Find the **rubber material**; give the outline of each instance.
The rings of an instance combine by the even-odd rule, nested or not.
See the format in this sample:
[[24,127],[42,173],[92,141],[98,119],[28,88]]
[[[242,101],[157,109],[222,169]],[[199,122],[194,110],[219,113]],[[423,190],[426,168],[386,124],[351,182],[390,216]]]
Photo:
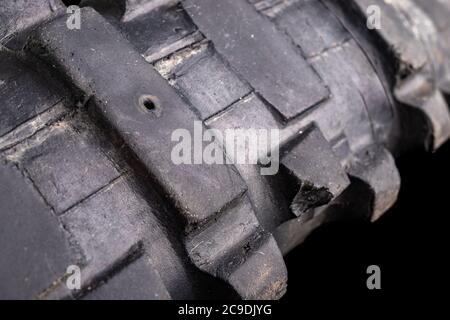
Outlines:
[[[0,298],[82,299],[178,299],[213,298],[279,299],[286,290],[288,279],[282,256],[301,243],[310,232],[327,222],[339,219],[377,219],[395,203],[401,182],[393,157],[417,147],[436,151],[450,136],[449,94],[450,64],[450,1],[407,0],[388,4],[384,1],[254,0],[162,0],[82,1],[82,30],[68,30],[65,25],[68,16],[61,2],[54,0],[33,1],[33,12],[9,2],[0,4],[0,36],[0,174],[2,183],[0,197]],[[181,128],[192,132],[194,121],[201,121],[203,128],[229,129],[247,128],[280,130],[280,172],[274,176],[261,176],[259,165],[175,165],[171,160],[171,132]],[[67,266],[80,266],[83,284],[80,290],[67,289]],[[382,29],[367,29],[368,6],[376,4],[381,8]],[[141,97],[157,97],[151,113],[140,109]],[[232,152],[222,145],[224,154]]]

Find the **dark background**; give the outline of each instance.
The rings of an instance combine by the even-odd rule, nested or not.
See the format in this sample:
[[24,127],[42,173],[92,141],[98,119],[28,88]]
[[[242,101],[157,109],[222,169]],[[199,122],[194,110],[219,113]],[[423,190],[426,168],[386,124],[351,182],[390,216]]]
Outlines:
[[[305,243],[294,250],[287,257],[289,285],[285,301],[296,301],[300,298],[321,298],[328,296],[339,298],[370,298],[374,296],[380,296],[396,298],[415,297],[431,297],[446,293],[450,277],[447,260],[449,251],[448,217],[450,206],[450,194],[448,185],[450,181],[450,144],[446,144],[435,154],[420,152],[406,154],[399,158],[397,163],[402,179],[402,186],[397,204],[378,221],[374,224],[351,222],[330,224],[320,229],[307,239]],[[367,267],[374,264],[381,267],[381,290],[369,291],[365,283],[368,277],[366,273]]]

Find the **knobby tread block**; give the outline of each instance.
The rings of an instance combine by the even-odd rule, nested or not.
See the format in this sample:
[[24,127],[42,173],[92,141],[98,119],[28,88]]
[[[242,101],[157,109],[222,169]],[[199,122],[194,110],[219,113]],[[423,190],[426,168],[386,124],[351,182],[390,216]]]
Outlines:
[[24,41],[28,30],[36,26],[39,23],[59,14],[64,11],[64,4],[58,0],[42,0],[38,1],[30,0],[22,0],[24,1],[5,2],[0,8],[0,44],[4,44],[7,46],[18,47],[15,43]]
[[158,274],[151,264],[149,260],[142,257],[133,262],[111,279],[107,281],[95,290],[86,295],[83,299],[90,300],[166,300],[170,299],[170,295],[164,286]]
[[[207,270],[216,270],[218,266],[211,266],[216,263],[220,258],[230,253],[229,251],[233,249],[249,238],[256,232],[259,227],[259,223],[253,213],[253,209],[248,199],[243,200],[234,207],[227,211],[227,213],[220,217],[218,221],[204,229],[201,233],[189,236],[187,242],[187,250],[192,255],[193,259],[197,261],[196,264]],[[233,237],[229,237],[228,234],[233,234]]]
[[[339,22],[321,2],[317,1],[296,1],[294,4],[280,14],[275,17],[274,22],[291,37],[304,53],[307,58],[318,55],[331,47],[337,46],[350,39],[350,35]],[[321,16],[321,19],[316,18]]]
[[[331,112],[336,116],[326,118],[322,115],[317,117],[319,122],[324,131],[330,132],[334,131],[332,138],[335,138],[343,132],[347,136],[351,149],[356,151],[374,142],[374,134],[368,111],[366,107],[366,100],[362,93],[368,90],[361,91],[358,87],[362,84],[352,76],[342,79],[342,73],[346,70],[353,69],[346,57],[355,49],[355,45],[350,43],[341,47],[333,49],[321,56],[318,56],[311,61],[312,64],[327,83],[333,95],[333,99],[327,102],[322,108],[328,110],[322,112]],[[329,121],[326,125],[322,124],[323,121]],[[366,69],[361,67],[361,71]]]
[[[139,52],[142,52],[146,55],[163,50],[168,43],[174,43],[181,40],[189,35],[193,34],[196,30],[195,26],[191,21],[186,12],[182,10],[177,6],[170,5],[161,7],[151,11],[147,14],[127,22],[123,24],[122,29],[130,42],[132,42]],[[158,29],[158,33],[153,31]]]
[[56,88],[55,83],[47,83],[40,77],[38,73],[22,63],[12,54],[0,50],[0,98],[2,102],[2,108],[0,108],[0,136],[4,135],[23,123],[35,116],[50,108],[60,101],[61,97]]
[[263,239],[261,244],[254,250],[250,253],[246,263],[239,265],[230,276],[229,280],[239,294],[249,300],[259,299],[264,300],[272,300],[281,298],[286,290],[286,280],[287,272],[285,267],[278,267],[272,270],[272,265],[277,265],[282,258],[278,248],[277,244],[272,236]]
[[61,123],[54,133],[43,141],[35,140],[21,155],[21,163],[42,194],[57,214],[61,214],[119,177],[121,173],[101,150],[97,148],[94,137],[88,131],[81,134],[76,133],[69,127],[65,128],[66,123]]
[[[214,43],[215,48],[242,77],[273,106],[278,110],[285,119],[289,120],[311,107],[328,98],[329,94],[328,90],[314,71],[289,42],[269,21],[260,16],[253,6],[246,1],[240,1],[226,0],[222,1],[200,0],[185,0],[183,5],[201,31]],[[301,74],[301,79],[297,76]]]
[[191,67],[186,70],[180,69],[175,76],[174,84],[189,101],[196,108],[200,111],[201,119],[205,120],[218,113],[249,93],[251,89],[247,84],[239,79],[224,63],[218,55],[213,53],[209,56],[205,52],[206,57],[200,58],[200,60]]
[[[229,129],[244,130],[250,129],[259,130],[280,130],[280,146],[295,136],[303,124],[299,125],[296,121],[292,121],[292,127],[288,127],[284,128],[278,117],[274,116],[270,109],[256,94],[252,93],[232,105],[223,112],[208,119],[206,123],[208,127],[224,132]],[[267,230],[272,230],[290,215],[287,208],[289,205],[284,202],[282,192],[271,187],[261,173],[260,167],[256,165],[249,165],[241,164],[236,166],[247,185],[253,186],[247,190],[254,206],[256,215],[263,228]],[[235,149],[229,151],[225,145],[226,154],[235,154],[239,152],[245,155],[248,151],[248,145],[238,145]],[[256,130],[256,137],[263,136],[267,136],[267,131],[260,132]],[[259,146],[258,153],[263,153],[266,149],[262,146]],[[275,216],[273,212],[279,212]]]
[[[115,262],[125,255],[134,246],[140,241],[138,230],[133,230],[133,226],[129,220],[129,216],[133,211],[134,207],[131,199],[125,197],[125,192],[122,201],[129,206],[120,207],[117,202],[112,198],[114,194],[113,189],[122,188],[123,180],[119,179],[99,194],[95,195],[69,211],[62,216],[61,221],[77,243],[83,250],[86,260],[89,265],[94,265],[96,270],[101,270],[115,264]],[[114,246],[107,245],[114,242]]]
[[67,240],[67,236],[59,222],[33,185],[14,165],[1,163],[0,168],[0,256],[0,299],[34,299],[54,281],[64,276],[67,267],[75,262],[71,257],[74,253],[70,250]]
[[339,195],[350,183],[350,182],[339,160],[334,153],[328,141],[324,138],[322,133],[318,127],[313,124],[307,128],[294,140],[287,144],[282,152],[282,156],[281,163],[295,178],[298,182],[299,190],[291,205],[292,211],[299,216],[311,209],[328,204],[331,200]]
[[[414,69],[418,69],[422,67],[426,64],[428,59],[426,49],[420,44],[420,40],[415,36],[414,32],[408,23],[406,17],[396,9],[393,3],[388,3],[384,1],[358,0],[354,0],[354,3],[360,8],[362,15],[367,15],[367,8],[370,6],[375,4],[381,8],[382,15],[384,16],[382,29],[377,30],[383,39],[389,43],[391,48],[398,57],[401,63],[406,65],[404,67],[411,67]],[[409,1],[404,3],[410,4],[412,2]]]
[[[432,22],[436,28],[434,37],[429,37],[434,43],[434,52],[436,52],[436,58],[434,65],[437,70],[437,75],[440,87],[449,97],[450,93],[450,44],[447,39],[450,39],[450,23],[448,17],[450,13],[450,3],[447,1],[434,1],[432,6],[430,6],[428,1],[420,0],[415,0],[415,2],[422,11],[427,15],[429,19],[426,23]],[[439,64],[435,62],[439,60]],[[446,100],[450,101],[450,99]]]
[[373,193],[373,204],[371,220],[374,221],[380,218],[382,214],[392,207],[392,205],[396,202],[400,187],[400,176],[396,167],[395,161],[390,153],[382,147],[374,147],[355,156],[353,162],[348,171],[351,176],[360,179],[372,189]]

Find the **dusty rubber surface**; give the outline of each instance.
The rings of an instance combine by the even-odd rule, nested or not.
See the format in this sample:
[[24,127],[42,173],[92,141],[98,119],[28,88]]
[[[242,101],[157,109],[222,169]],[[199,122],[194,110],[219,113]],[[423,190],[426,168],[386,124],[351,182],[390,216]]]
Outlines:
[[[369,30],[367,25],[369,1],[251,0],[118,1],[84,0],[80,5],[81,29],[68,29],[66,7],[59,1],[41,0],[28,6],[0,3],[0,174],[2,183],[0,197],[0,256],[0,298],[76,299],[181,299],[210,298],[279,299],[285,294],[289,281],[284,256],[301,244],[313,230],[332,221],[351,220],[367,223],[376,221],[395,204],[402,183],[394,158],[414,150],[436,151],[450,136],[449,90],[450,68],[449,17],[450,5],[447,1],[403,1],[392,4],[375,1],[381,11],[381,29]],[[173,161],[171,135],[180,129],[195,137],[196,124],[203,130],[253,129],[279,132],[279,157],[269,165],[279,170],[270,175],[263,175],[265,157],[252,164],[178,164]],[[76,291],[66,287],[70,265],[80,267],[83,283]],[[227,157],[235,151],[222,144],[217,152]],[[251,148],[244,144],[237,152],[246,152]]]

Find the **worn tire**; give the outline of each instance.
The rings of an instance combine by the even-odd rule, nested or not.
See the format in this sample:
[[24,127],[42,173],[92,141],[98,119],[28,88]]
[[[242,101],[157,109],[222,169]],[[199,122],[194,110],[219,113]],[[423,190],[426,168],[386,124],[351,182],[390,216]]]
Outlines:
[[[179,299],[214,298],[279,299],[285,292],[288,279],[283,257],[322,224],[339,219],[376,220],[394,204],[401,184],[395,164],[395,156],[418,147],[434,151],[450,137],[450,116],[448,105],[450,90],[450,1],[408,0],[391,3],[379,0],[218,0],[82,0],[81,33],[61,27],[68,16],[65,5],[54,0],[1,2],[0,11],[0,223],[0,299]],[[232,128],[280,129],[280,171],[274,176],[259,175],[260,165],[237,165],[208,171],[206,163],[181,169],[165,160],[170,137],[161,133],[178,121],[190,127],[194,118],[206,127],[224,130]],[[168,112],[163,102],[158,119],[136,118],[130,111],[130,122],[114,120],[114,102],[126,109],[120,99],[148,67],[149,87],[170,97],[163,101],[175,104],[179,111]],[[73,265],[81,268],[81,289],[71,290],[66,285]],[[381,10],[381,29],[369,30],[367,22],[374,4]],[[160,128],[145,137],[132,122]],[[90,56],[85,49],[91,45],[102,52]],[[126,50],[134,60],[119,59]],[[103,31],[106,38],[92,39]]]

